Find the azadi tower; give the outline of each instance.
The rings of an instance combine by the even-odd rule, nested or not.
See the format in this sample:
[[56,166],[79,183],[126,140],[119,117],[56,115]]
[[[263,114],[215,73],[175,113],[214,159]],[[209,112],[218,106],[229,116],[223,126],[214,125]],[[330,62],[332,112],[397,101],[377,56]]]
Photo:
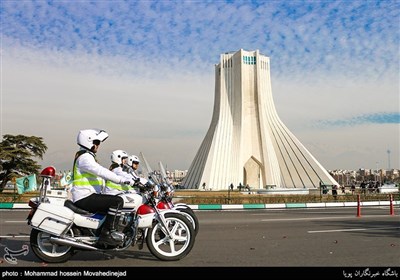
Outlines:
[[198,189],[227,190],[231,182],[236,188],[240,183],[244,186],[248,185],[252,189],[264,189],[270,187],[280,189],[319,188],[320,182],[329,185],[339,185],[335,180],[288,129],[281,121],[275,109],[271,88],[269,57],[263,55],[258,51],[246,51],[242,49],[240,51],[221,54],[219,64],[215,65],[215,96],[213,114],[209,129],[182,183],[185,189]]

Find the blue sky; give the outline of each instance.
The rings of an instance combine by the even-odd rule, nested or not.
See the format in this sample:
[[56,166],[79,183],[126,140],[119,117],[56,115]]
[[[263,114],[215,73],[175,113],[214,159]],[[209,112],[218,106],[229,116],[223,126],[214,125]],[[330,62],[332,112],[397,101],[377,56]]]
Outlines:
[[142,151],[154,168],[159,160],[170,169],[188,169],[210,125],[214,98],[214,65],[219,63],[220,54],[241,49],[259,51],[270,58],[271,68],[272,92],[278,114],[284,123],[326,169],[399,168],[400,124],[399,75],[400,1],[117,1],[15,1],[1,0],[1,134],[19,134],[41,136],[49,148],[41,164],[54,166],[59,170],[71,170],[73,157],[77,148],[76,135],[80,129],[97,127],[104,129],[111,135],[99,152],[99,161],[105,166],[109,165],[111,151],[122,148],[132,155]]

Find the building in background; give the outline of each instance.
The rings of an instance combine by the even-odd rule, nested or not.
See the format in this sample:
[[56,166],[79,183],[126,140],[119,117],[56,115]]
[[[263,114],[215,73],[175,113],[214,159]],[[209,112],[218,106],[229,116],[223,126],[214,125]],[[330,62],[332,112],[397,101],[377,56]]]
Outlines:
[[270,70],[270,58],[261,54],[257,51],[246,51],[242,49],[236,52],[225,53],[220,55],[220,63],[215,66],[215,94],[213,114],[210,126],[204,139],[182,183],[184,188],[191,189],[207,188],[213,190],[227,189],[230,184],[248,186],[253,189],[277,188],[294,189],[317,188],[322,184],[335,185],[339,183],[331,176],[280,120],[275,108],[271,89]]

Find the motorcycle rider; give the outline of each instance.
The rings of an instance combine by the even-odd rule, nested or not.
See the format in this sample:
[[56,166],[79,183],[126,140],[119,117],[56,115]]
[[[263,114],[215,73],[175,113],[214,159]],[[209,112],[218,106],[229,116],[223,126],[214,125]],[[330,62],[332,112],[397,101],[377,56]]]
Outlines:
[[137,170],[139,166],[140,162],[139,157],[135,155],[131,155],[130,157],[129,155],[127,162],[128,162],[128,166],[126,168],[126,165],[124,170],[125,170],[135,178],[140,178],[138,174],[136,173],[138,172]]
[[144,178],[139,176],[137,172],[138,172],[137,170],[139,166],[140,162],[139,157],[135,155],[132,155],[128,157],[128,164],[123,167],[123,170],[128,173],[133,177],[135,181],[139,181],[140,183],[144,185],[148,182],[147,179]]
[[116,183],[134,185],[135,180],[129,180],[125,177],[117,174],[100,165],[97,161],[96,156],[100,143],[105,141],[109,135],[104,130],[94,129],[86,129],[78,131],[77,142],[81,149],[76,153],[73,166],[73,179],[71,191],[73,203],[78,207],[91,212],[102,212],[107,214],[99,240],[99,244],[115,246],[121,243],[124,238],[124,234],[116,230],[121,213],[120,210],[123,205],[123,200],[120,196],[101,194],[101,192],[105,179]]
[[[127,172],[123,171],[123,167],[127,164],[128,157],[129,155],[123,150],[116,150],[112,152],[111,157],[111,164],[109,168],[109,170],[110,170],[120,176],[126,177],[128,179],[126,180],[136,179],[131,177]],[[131,189],[129,186],[118,184],[110,180],[106,180],[106,183],[102,193],[108,194],[112,194],[114,195]]]

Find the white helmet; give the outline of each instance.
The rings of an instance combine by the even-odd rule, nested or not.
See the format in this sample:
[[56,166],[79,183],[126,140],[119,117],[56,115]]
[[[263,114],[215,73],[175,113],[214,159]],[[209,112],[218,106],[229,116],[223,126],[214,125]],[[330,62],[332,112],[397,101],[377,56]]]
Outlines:
[[120,165],[121,163],[122,165],[122,159],[124,158],[128,158],[129,155],[125,151],[121,150],[116,150],[112,152],[111,157],[111,161]]
[[93,141],[97,140],[101,142],[105,141],[108,137],[109,136],[104,130],[94,129],[86,129],[84,130],[80,130],[77,137],[77,144],[82,147],[89,150],[93,147]]
[[132,155],[128,157],[128,165],[131,166],[133,166],[131,165],[135,162],[136,163],[140,163],[140,162],[139,158],[135,155]]

